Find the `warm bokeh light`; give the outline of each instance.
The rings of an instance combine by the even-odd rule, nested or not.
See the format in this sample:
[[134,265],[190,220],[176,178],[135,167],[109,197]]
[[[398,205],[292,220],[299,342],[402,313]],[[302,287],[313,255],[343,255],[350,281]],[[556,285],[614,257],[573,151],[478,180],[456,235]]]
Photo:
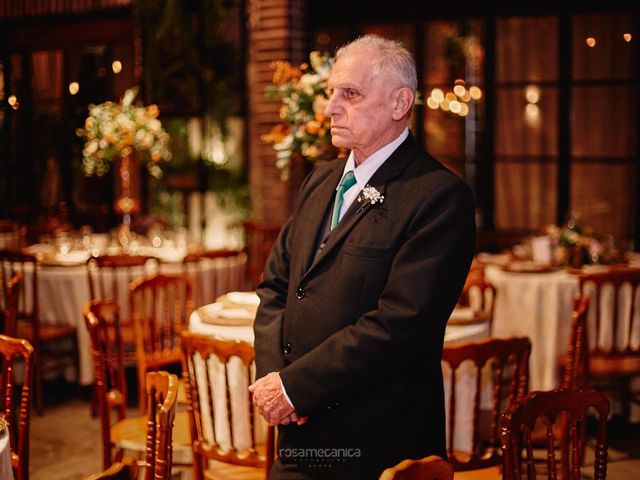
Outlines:
[[458,101],[455,100],[450,102],[449,107],[450,111],[454,113],[459,113],[461,110],[461,105],[459,101]]
[[480,88],[476,86],[471,86],[469,90],[470,95],[473,100],[479,100],[482,96],[482,92]]
[[433,97],[429,97],[427,100],[427,106],[432,109],[434,109],[434,110],[439,108],[439,102],[434,99]]
[[98,67],[97,73],[99,77],[105,77],[107,73],[107,69],[104,67],[100,67],[99,69]]
[[447,92],[445,96],[445,97],[448,102],[452,102],[457,100],[456,95],[452,92]]
[[319,44],[325,45],[329,43],[330,41],[330,37],[329,35],[325,33],[322,33],[318,35],[317,40]]
[[462,85],[455,85],[453,89],[453,91],[458,97],[462,97],[465,95],[466,91],[465,87]]
[[526,87],[525,94],[526,99],[528,103],[534,104],[538,103],[538,102],[540,98],[540,88],[534,85],[530,85]]
[[115,74],[117,74],[121,72],[122,70],[122,64],[120,61],[116,60],[112,62],[112,69]]
[[459,85],[463,86],[465,85],[465,81],[462,79],[457,79],[454,81],[454,85]]
[[587,45],[590,47],[594,47],[596,44],[596,39],[593,37],[588,37],[586,40]]
[[14,106],[17,102],[17,97],[14,95],[10,95],[7,100],[9,105],[12,106]]
[[438,88],[434,88],[431,93],[431,97],[437,102],[440,103],[445,98],[442,90]]
[[440,108],[445,111],[449,111],[449,102],[447,99],[443,99],[440,103]]
[[627,42],[631,42],[632,38],[632,35],[629,33],[624,33],[623,35],[623,39]]
[[527,124],[531,127],[535,128],[540,126],[540,109],[538,105],[532,103],[528,103],[525,108],[525,119]]
[[68,87],[68,90],[71,95],[75,95],[78,93],[79,89],[79,83],[77,82],[71,82]]
[[469,108],[467,104],[465,103],[461,103],[460,106],[460,112],[457,114],[463,117],[466,116],[469,112]]

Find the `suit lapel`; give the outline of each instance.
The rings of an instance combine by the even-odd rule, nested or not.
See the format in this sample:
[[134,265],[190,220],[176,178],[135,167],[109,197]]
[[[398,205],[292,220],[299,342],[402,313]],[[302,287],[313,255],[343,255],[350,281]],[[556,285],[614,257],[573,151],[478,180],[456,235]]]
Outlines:
[[[331,233],[324,247],[311,263],[311,256],[314,252],[312,247],[304,265],[311,265],[303,276],[305,278],[341,243],[344,238],[367,213],[371,207],[361,208],[362,204],[356,199],[347,210],[338,224]],[[382,195],[386,194],[386,183],[403,171],[415,155],[416,151],[415,140],[411,134],[380,167],[367,183],[378,190]],[[332,197],[332,192],[336,187],[344,167],[338,170],[338,175],[332,175],[322,187],[318,189],[317,193],[321,192],[329,197],[323,202],[316,202],[324,204],[324,214]],[[314,232],[316,235],[320,226],[316,225]],[[329,181],[333,182],[328,186]],[[316,244],[312,240],[312,245]]]
[[305,203],[305,211],[297,213],[304,217],[304,226],[302,233],[301,245],[304,245],[304,249],[301,267],[302,269],[301,276],[311,264],[315,251],[316,241],[320,232],[323,227],[323,221],[333,200],[335,191],[342,174],[346,160],[338,161],[339,165],[331,172],[318,188],[313,191],[308,199]]

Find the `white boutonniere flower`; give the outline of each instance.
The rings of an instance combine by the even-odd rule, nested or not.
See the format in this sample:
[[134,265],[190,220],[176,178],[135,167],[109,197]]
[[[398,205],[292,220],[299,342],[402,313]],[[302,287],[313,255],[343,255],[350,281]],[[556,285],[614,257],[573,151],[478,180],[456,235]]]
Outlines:
[[368,207],[377,204],[382,204],[385,197],[374,187],[367,184],[361,192],[357,199],[361,205],[357,212],[359,212]]

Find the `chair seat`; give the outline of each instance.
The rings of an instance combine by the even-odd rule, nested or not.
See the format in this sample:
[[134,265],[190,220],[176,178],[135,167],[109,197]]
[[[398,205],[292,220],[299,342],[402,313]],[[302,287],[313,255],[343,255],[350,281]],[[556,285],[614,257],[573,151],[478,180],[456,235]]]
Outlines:
[[[114,444],[121,448],[137,451],[145,451],[147,422],[146,414],[145,415],[125,419],[115,423],[111,428],[111,438]],[[182,450],[186,449],[191,450],[191,439],[189,429],[189,421],[187,412],[177,412],[175,417],[174,426],[172,437],[174,450]]]
[[210,468],[204,471],[204,475],[207,480],[264,480],[266,475],[265,468],[236,465],[214,460],[210,460],[209,463]]
[[[70,337],[74,337],[78,334],[76,328],[68,325],[40,325],[40,336],[42,341],[48,341]],[[33,326],[29,323],[19,322],[17,330],[17,337],[19,338],[34,339],[33,330]]]
[[486,480],[501,479],[503,478],[501,466],[494,466],[489,468],[474,470],[454,472],[454,480]]

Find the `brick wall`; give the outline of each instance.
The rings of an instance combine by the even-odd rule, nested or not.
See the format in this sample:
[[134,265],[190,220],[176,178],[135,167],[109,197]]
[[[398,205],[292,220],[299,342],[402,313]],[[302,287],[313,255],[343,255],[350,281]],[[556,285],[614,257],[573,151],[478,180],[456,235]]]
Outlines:
[[265,87],[271,83],[272,75],[270,63],[277,59],[287,60],[295,65],[307,60],[308,50],[306,43],[306,0],[249,0],[248,5],[248,22],[249,40],[247,74],[249,93],[248,131],[249,143],[249,179],[251,191],[254,218],[269,223],[283,223],[289,215],[299,182],[299,176],[293,174],[289,181],[281,181],[280,172],[275,165],[275,152],[271,146],[262,142],[259,137],[269,131],[279,120],[278,112],[280,104],[279,100],[267,100],[264,95]]

